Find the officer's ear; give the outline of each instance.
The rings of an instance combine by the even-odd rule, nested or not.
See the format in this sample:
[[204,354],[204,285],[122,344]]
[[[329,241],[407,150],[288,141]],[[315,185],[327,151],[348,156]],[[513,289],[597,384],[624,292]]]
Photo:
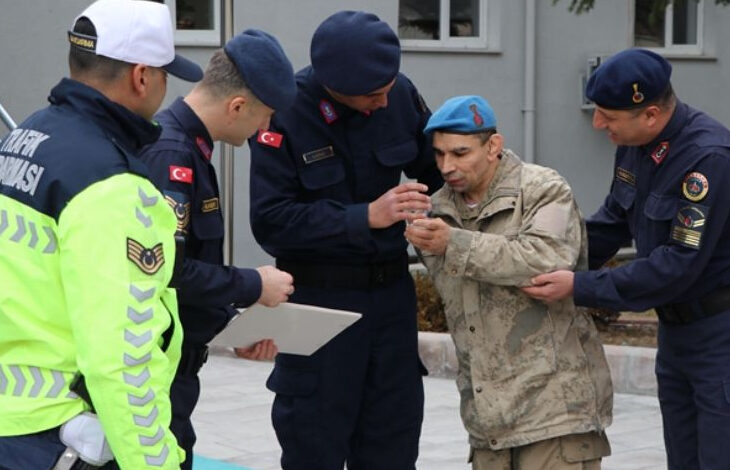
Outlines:
[[494,133],[494,134],[490,136],[486,144],[488,145],[488,154],[491,159],[497,159],[501,153],[503,149],[504,145],[504,140],[502,135],[498,133]]
[[227,113],[231,118],[236,118],[242,113],[243,113],[248,105],[249,101],[245,96],[241,95],[234,95],[227,101]]
[[641,113],[647,125],[651,128],[657,126],[660,116],[662,112],[660,108],[656,105],[650,105],[643,109],[642,109]]
[[142,64],[135,64],[131,67],[129,77],[131,86],[135,94],[139,96],[145,96],[149,90],[151,77],[150,78],[151,69],[149,66]]

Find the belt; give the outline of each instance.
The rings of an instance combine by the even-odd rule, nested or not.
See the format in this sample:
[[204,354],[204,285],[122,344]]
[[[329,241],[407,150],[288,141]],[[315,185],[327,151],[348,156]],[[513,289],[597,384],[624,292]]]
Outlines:
[[119,468],[114,461],[108,463],[101,467],[92,465],[82,461],[78,460],[70,470],[118,470]]
[[691,302],[678,303],[670,304],[655,308],[660,320],[666,323],[673,324],[686,324],[721,313],[730,309],[730,286],[725,286],[714,291],[702,298]]
[[306,263],[298,261],[292,261],[276,259],[276,267],[293,275],[295,285],[323,288],[369,289],[382,286],[405,277],[408,273],[408,258],[404,256],[396,260],[380,263],[374,263],[359,265]]
[[208,346],[199,347],[201,346],[189,346],[183,343],[180,360],[177,371],[177,374],[182,375],[196,375],[202,367],[207,361],[208,357]]

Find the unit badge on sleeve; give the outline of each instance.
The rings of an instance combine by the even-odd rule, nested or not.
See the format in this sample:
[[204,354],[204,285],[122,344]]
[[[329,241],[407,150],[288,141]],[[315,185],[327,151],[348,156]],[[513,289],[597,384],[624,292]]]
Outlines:
[[709,189],[709,184],[706,176],[698,172],[691,172],[685,176],[682,186],[682,192],[685,198],[693,202],[698,202],[705,198]]
[[140,269],[144,274],[153,275],[158,272],[165,262],[164,257],[163,246],[161,242],[150,248],[145,248],[142,244],[131,238],[127,238],[127,258]]

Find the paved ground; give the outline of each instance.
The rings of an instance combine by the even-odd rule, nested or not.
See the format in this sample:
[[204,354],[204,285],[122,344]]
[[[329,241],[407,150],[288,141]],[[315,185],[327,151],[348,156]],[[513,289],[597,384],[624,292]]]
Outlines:
[[[197,454],[204,457],[195,470],[246,468],[253,470],[279,470],[279,449],[270,421],[269,413],[273,395],[263,385],[273,364],[248,361],[220,355],[212,355],[201,373],[203,394],[193,417],[198,435]],[[603,462],[603,470],[666,470],[663,447],[660,414],[656,398],[636,395],[617,394],[615,398],[614,423],[608,431],[614,454]],[[470,470],[465,461],[468,448],[465,434],[458,415],[458,396],[454,382],[447,379],[425,378],[426,406],[418,470]],[[216,466],[216,461],[225,462],[236,466]]]

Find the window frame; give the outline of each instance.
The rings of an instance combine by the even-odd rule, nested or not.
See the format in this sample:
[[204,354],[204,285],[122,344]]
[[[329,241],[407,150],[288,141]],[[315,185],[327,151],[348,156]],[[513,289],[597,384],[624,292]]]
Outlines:
[[[479,3],[478,36],[468,37],[453,37],[449,36],[450,22],[451,0],[440,0],[439,19],[440,39],[414,39],[400,38],[401,45],[404,50],[419,51],[487,51],[497,50],[499,46],[498,29],[498,24],[496,20],[499,0],[477,0]],[[400,10],[400,0],[397,6]]]
[[169,7],[171,14],[174,33],[174,41],[176,46],[207,46],[220,47],[222,43],[221,14],[221,0],[208,0],[212,2],[213,10],[213,24],[214,28],[211,30],[179,30],[177,27],[177,10],[176,8],[177,0],[164,0],[164,3]]
[[[676,55],[699,56],[703,54],[705,5],[705,0],[686,0],[689,1],[697,1],[697,44],[673,44],[674,12],[674,4],[670,3],[667,7],[665,13],[664,47],[654,47],[640,46],[663,55]],[[635,29],[636,23],[636,0],[633,3],[631,28],[632,26],[632,42],[636,47],[636,33]]]

